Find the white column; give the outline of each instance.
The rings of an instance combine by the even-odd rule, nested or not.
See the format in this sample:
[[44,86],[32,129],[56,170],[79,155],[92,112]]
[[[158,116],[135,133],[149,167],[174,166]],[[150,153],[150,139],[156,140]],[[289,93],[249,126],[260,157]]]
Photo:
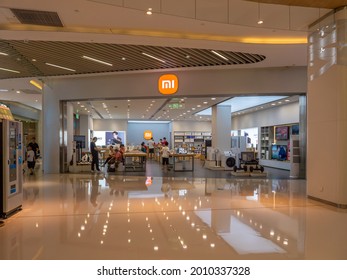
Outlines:
[[309,38],[309,66],[308,71],[307,118],[307,193],[311,197],[328,202],[340,207],[347,207],[347,174],[346,170],[347,150],[347,51],[347,11],[345,7],[315,26]]
[[62,135],[59,135],[60,131],[60,118],[59,101],[58,96],[51,88],[44,84],[43,91],[43,100],[42,119],[43,153],[43,171],[45,174],[54,173],[59,173],[59,161],[60,145],[59,140]]
[[67,113],[66,120],[66,135],[67,143],[66,141],[67,149],[67,162],[69,163],[72,158],[73,148],[73,134],[74,136],[73,129],[73,124],[74,120],[73,111],[73,106],[71,102],[67,102],[66,115]]
[[225,151],[230,151],[231,147],[231,105],[216,105],[212,107],[212,147],[222,152]]
[[92,130],[93,130],[93,122],[92,118],[88,115],[80,115],[80,135],[84,135],[86,140],[86,144],[85,149],[82,150],[85,151],[89,151],[90,139],[89,131]]

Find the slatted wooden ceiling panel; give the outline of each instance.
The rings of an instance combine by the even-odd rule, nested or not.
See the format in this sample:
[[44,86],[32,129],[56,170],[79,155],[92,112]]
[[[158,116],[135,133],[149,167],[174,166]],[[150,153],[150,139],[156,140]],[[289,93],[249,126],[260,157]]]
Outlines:
[[[208,49],[198,49],[132,45],[124,45],[97,43],[63,42],[49,41],[0,41],[0,52],[5,52],[9,54],[8,56],[0,56],[0,65],[5,68],[16,70],[20,73],[0,71],[0,79],[18,77],[45,76],[80,74],[125,71],[178,68],[183,67],[216,66],[222,65],[245,64],[257,63],[265,59],[264,55],[225,51],[217,51],[227,59],[224,59],[214,54]],[[98,63],[83,58],[83,56],[91,57],[112,64],[111,66]],[[68,68],[74,71],[52,67],[48,63]],[[150,55],[162,60],[162,62],[146,56],[143,53]]]

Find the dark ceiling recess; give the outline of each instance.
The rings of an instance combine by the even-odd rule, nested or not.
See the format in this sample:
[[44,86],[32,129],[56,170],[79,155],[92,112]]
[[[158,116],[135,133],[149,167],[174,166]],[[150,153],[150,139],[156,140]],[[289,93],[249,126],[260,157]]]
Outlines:
[[48,26],[63,27],[63,25],[57,13],[56,12],[44,11],[31,10],[17,9],[11,9],[11,10],[18,20],[23,24],[28,24],[39,25]]

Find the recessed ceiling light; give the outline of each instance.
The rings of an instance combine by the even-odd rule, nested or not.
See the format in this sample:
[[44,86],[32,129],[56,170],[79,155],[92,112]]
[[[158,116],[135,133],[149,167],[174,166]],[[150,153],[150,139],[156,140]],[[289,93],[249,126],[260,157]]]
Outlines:
[[285,102],[289,102],[291,100],[287,99],[286,98]]
[[270,105],[274,106],[277,104],[273,103]]
[[211,100],[216,100],[216,98],[212,97]]
[[189,59],[190,59],[190,55],[186,55],[186,58]]
[[197,105],[198,108],[202,107],[200,106],[202,105]]
[[146,12],[147,15],[152,15],[152,8],[148,8],[148,10]]
[[208,104],[208,102],[206,101],[204,101],[203,104]]
[[257,24],[261,25],[262,23],[263,25],[263,20],[258,20]]
[[34,62],[38,61],[37,60],[33,58],[32,61]]
[[87,56],[83,55],[85,56],[82,56],[82,58],[95,62],[109,66],[113,66],[113,64],[97,59]]
[[127,59],[124,57],[122,57],[122,60],[125,61]]
[[15,92],[18,94],[22,93],[18,90]]

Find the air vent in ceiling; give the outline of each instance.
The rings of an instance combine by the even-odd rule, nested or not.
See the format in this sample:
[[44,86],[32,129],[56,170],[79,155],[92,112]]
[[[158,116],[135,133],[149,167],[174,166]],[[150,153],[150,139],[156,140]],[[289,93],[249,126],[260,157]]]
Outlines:
[[56,12],[42,11],[33,10],[15,9],[10,9],[13,13],[22,24],[30,24],[39,25],[50,26],[63,27],[63,25],[57,13]]

